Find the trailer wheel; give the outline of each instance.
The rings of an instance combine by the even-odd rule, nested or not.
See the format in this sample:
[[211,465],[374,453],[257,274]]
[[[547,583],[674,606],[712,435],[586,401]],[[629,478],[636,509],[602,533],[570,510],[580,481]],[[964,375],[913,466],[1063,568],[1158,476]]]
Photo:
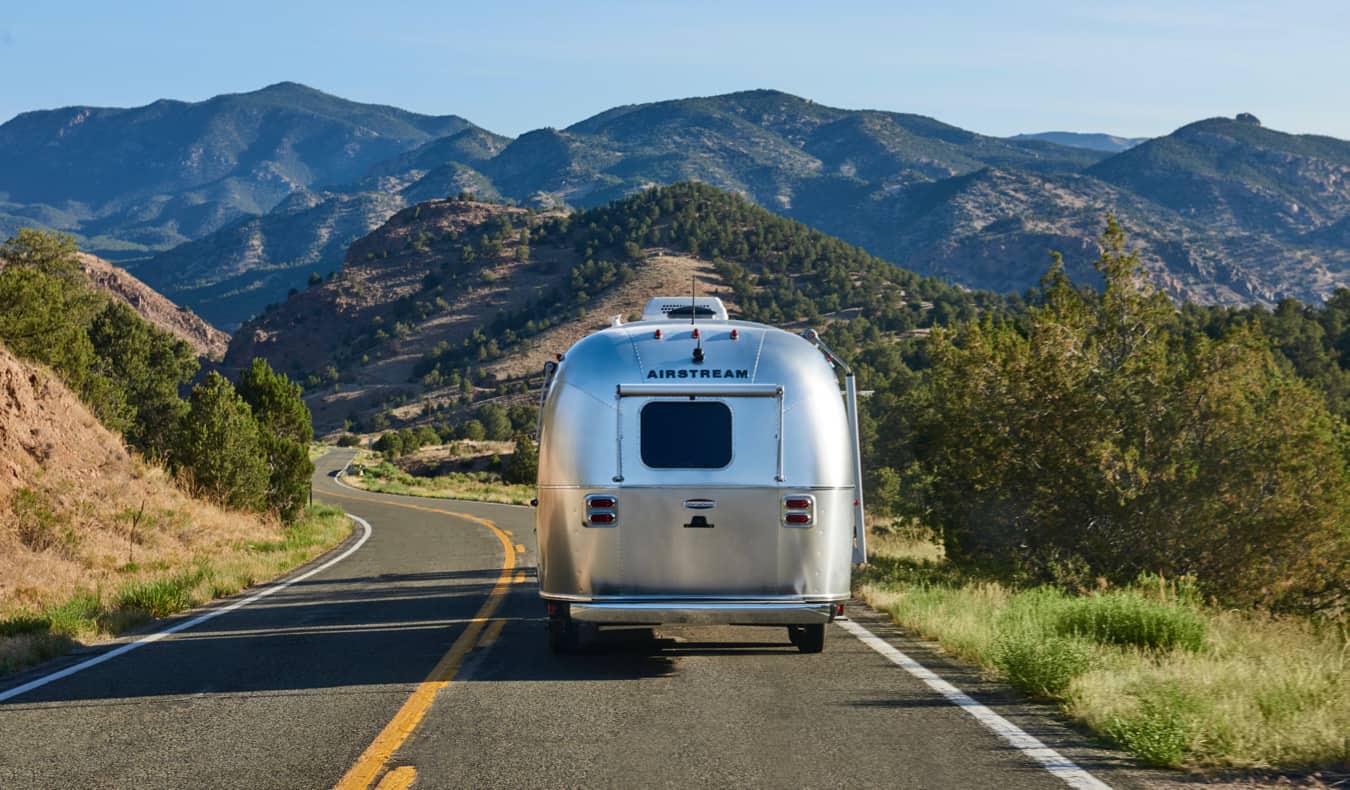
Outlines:
[[821,653],[824,646],[826,630],[826,624],[809,624],[811,625],[789,626],[789,638],[801,653]]
[[549,647],[554,654],[569,654],[577,651],[580,641],[579,627],[569,616],[555,616],[548,619],[548,629]]

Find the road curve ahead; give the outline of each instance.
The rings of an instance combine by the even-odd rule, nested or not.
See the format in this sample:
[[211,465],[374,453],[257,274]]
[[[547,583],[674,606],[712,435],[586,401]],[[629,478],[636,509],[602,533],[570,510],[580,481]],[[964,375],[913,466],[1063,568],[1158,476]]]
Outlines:
[[[687,786],[1013,788],[1087,786],[1139,787],[1143,776],[1036,711],[1017,703],[858,609],[851,620],[942,675],[1082,771],[1057,775],[1009,740],[843,627],[832,625],[824,654],[800,655],[777,628],[669,628],[605,632],[578,655],[555,657],[547,649],[533,577],[533,512],[527,508],[376,495],[343,487],[332,476],[352,455],[344,450],[318,460],[315,496],[342,506],[371,525],[369,540],[338,563],[221,615],[0,702],[0,787],[324,788],[329,787],[683,787]],[[92,651],[0,684],[0,699],[8,690],[100,653]]]

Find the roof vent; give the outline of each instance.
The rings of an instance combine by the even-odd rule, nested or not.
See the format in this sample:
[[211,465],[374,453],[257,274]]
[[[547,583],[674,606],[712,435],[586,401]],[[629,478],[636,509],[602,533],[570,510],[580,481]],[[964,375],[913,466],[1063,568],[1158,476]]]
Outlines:
[[715,297],[653,297],[644,308],[641,319],[645,321],[674,320],[728,320],[728,313],[722,301]]

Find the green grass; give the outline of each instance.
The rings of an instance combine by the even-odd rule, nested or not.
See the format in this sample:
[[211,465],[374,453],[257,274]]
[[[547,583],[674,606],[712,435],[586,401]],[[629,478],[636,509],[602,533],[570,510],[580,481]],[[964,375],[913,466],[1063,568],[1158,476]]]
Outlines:
[[1202,649],[1205,643],[1206,625],[1199,613],[1191,608],[1148,598],[1135,591],[1121,591],[1108,594],[1092,595],[1071,601],[1058,616],[1057,629],[1061,634],[1082,637],[1098,642],[1160,650],[1179,648],[1195,651]]
[[1238,768],[1289,770],[1344,769],[1350,762],[1350,638],[1344,624],[1319,624],[1296,618],[1277,619],[1260,613],[1223,611],[1202,606],[1190,584],[1144,579],[1126,589],[1100,589],[1080,596],[1049,587],[1022,587],[1012,581],[964,572],[945,562],[936,546],[921,541],[887,538],[873,544],[872,564],[856,580],[860,595],[909,630],[937,641],[947,652],[979,664],[992,677],[1006,681],[1028,695],[1056,702],[1068,716],[1152,765],[1220,770]]
[[348,483],[373,492],[391,494],[467,500],[522,505],[528,504],[536,495],[534,486],[504,483],[498,474],[490,472],[460,472],[434,477],[418,477],[407,473],[387,461],[364,467],[364,474],[349,473],[344,479]]
[[186,567],[170,568],[156,562],[148,575],[126,581],[110,589],[88,589],[75,592],[62,603],[37,610],[18,612],[0,621],[0,676],[25,668],[62,654],[79,643],[114,636],[154,618],[169,616],[277,576],[305,562],[344,539],[350,532],[350,523],[341,509],[315,504],[296,523],[286,528],[278,540],[238,545],[234,551],[196,557]]

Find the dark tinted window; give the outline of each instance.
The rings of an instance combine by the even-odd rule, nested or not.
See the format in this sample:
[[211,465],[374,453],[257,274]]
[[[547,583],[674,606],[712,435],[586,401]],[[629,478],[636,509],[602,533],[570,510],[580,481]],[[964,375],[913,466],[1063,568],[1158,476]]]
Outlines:
[[640,413],[641,455],[643,463],[649,467],[663,469],[710,469],[723,468],[730,463],[732,455],[731,411],[723,402],[659,401],[646,404]]
[[716,313],[710,308],[700,305],[695,306],[684,306],[672,309],[665,315],[669,318],[710,318],[715,317]]

